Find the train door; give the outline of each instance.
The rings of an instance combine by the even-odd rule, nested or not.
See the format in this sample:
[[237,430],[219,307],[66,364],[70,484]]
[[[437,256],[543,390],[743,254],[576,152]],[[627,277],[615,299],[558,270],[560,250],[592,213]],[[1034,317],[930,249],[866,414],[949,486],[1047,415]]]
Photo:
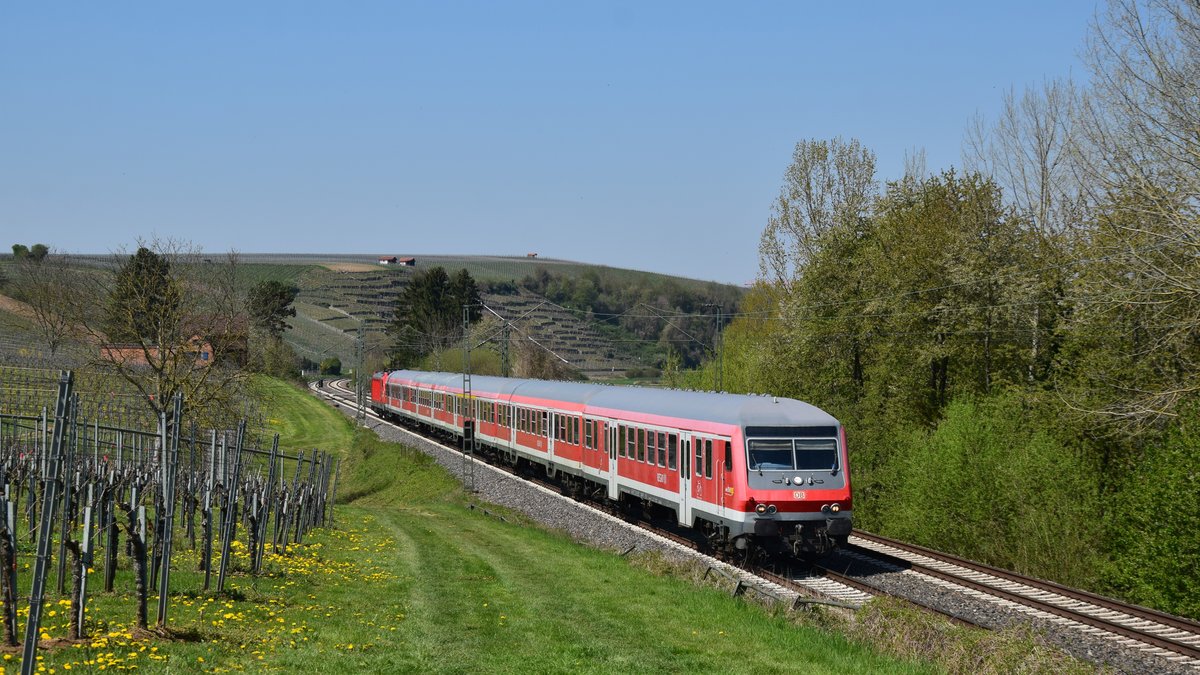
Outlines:
[[714,476],[718,492],[716,500],[718,515],[722,517],[725,515],[725,506],[730,497],[730,491],[734,489],[730,473],[730,460],[728,443],[717,439],[713,444],[713,450]]
[[691,475],[692,486],[691,495],[693,500],[708,505],[718,513],[721,502],[721,481],[719,477],[719,471],[714,471],[714,444],[712,439],[692,436],[692,457],[693,463]]
[[618,482],[617,448],[618,439],[617,436],[617,424],[610,422],[605,423],[607,432],[606,437],[606,446],[608,457],[608,499],[616,501],[619,497]]
[[691,495],[692,485],[691,465],[692,461],[691,454],[691,440],[689,434],[683,433],[679,439],[680,446],[679,469],[679,504],[678,521],[681,525],[690,527],[692,523],[691,510]]

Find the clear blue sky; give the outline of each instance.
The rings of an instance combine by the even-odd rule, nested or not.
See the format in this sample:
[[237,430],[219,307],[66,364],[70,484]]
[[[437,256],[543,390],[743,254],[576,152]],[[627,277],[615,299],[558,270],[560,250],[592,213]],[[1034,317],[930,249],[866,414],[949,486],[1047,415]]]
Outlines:
[[68,252],[108,252],[150,235],[181,237],[210,251],[539,254],[743,284],[757,275],[757,243],[795,142],[803,138],[857,137],[878,153],[881,178],[898,177],[906,148],[924,147],[931,171],[958,165],[963,131],[973,113],[995,114],[1004,90],[1062,75],[1084,76],[1078,56],[1095,1],[1017,1],[994,3],[679,2],[396,3],[3,3],[0,15],[0,244],[42,242]]

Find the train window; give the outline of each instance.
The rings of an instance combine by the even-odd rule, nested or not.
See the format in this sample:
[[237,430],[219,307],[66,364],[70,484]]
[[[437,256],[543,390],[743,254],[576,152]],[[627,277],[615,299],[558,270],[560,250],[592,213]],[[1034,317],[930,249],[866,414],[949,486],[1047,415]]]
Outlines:
[[[658,463],[661,468],[667,466],[667,457],[666,436],[665,432],[658,432],[657,435],[659,454],[658,452]],[[674,468],[673,460],[670,468]]]
[[727,473],[732,470],[732,458],[733,454],[729,443],[725,441],[718,441],[718,446],[724,449],[724,469]]
[[541,415],[542,431],[542,435],[549,438],[550,434],[549,419],[549,413],[546,411],[542,411]]
[[646,430],[640,427],[637,431],[637,457],[638,461],[646,462]]
[[668,468],[672,470],[676,469],[677,465],[677,436],[674,434],[668,434]]
[[703,439],[696,439],[693,442],[694,446],[695,458],[694,466],[696,477],[703,477]]
[[628,433],[627,456],[631,459],[637,459],[637,439],[636,441],[637,433],[635,428],[629,428]]
[[626,427],[622,424],[618,429],[618,436],[619,436],[617,444],[618,453],[620,457],[626,457]]
[[837,468],[837,448],[835,439],[795,439],[795,461],[797,470],[832,470]]
[[656,435],[654,431],[649,431],[647,439],[647,460],[649,464],[654,465],[657,460],[657,452]]
[[705,477],[711,479],[713,475],[713,444],[712,440],[706,439],[704,442]]
[[584,433],[584,447],[590,450],[593,446],[593,433],[592,420],[585,420]]

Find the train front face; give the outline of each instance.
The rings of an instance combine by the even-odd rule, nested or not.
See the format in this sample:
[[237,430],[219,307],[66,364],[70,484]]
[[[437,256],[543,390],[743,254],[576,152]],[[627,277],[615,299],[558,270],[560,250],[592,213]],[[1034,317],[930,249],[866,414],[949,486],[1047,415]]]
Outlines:
[[786,545],[797,555],[821,555],[846,542],[852,528],[852,498],[844,430],[838,426],[745,427],[744,431],[748,493],[753,511],[752,531],[760,542],[775,540]]

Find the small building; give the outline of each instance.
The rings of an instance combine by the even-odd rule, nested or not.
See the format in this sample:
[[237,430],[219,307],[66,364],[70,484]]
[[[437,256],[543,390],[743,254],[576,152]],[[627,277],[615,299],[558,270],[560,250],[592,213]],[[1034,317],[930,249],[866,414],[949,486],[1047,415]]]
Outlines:
[[415,257],[406,257],[399,259],[399,265],[404,266],[414,267],[416,265],[416,261]]
[[396,256],[392,256],[386,257],[382,256],[378,258],[378,263],[382,265],[395,265],[398,261]]

